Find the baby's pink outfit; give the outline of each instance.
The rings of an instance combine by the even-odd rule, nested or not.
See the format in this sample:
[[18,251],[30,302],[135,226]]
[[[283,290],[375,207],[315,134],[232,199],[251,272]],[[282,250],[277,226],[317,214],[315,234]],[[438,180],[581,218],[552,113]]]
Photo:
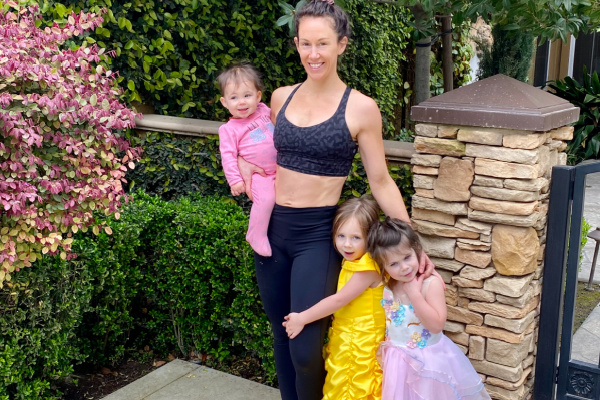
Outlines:
[[252,177],[252,183],[251,190],[253,198],[253,203],[250,213],[249,225],[246,239],[257,253],[263,256],[271,256],[271,249],[267,235],[268,224],[275,201],[275,193],[274,182],[276,170],[276,152],[273,141],[274,126],[270,119],[270,108],[261,102],[254,113],[248,117],[240,119],[232,118],[219,128],[220,150],[223,168],[227,180],[230,186],[243,180],[238,168],[237,160],[238,154],[250,163],[262,168],[266,174],[266,178],[256,173]]

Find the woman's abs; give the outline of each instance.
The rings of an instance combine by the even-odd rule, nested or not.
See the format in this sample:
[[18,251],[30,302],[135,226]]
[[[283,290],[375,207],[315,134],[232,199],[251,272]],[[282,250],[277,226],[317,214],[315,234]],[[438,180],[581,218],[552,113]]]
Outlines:
[[346,179],[345,177],[335,177],[310,175],[294,171],[278,166],[277,169],[275,186],[276,192],[276,204],[289,207],[300,208],[330,206],[337,205],[340,197],[342,188]]

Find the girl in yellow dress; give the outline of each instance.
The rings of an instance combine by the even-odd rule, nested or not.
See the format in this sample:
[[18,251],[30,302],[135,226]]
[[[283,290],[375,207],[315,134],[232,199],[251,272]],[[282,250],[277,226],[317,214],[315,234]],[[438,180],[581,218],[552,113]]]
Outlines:
[[323,400],[381,400],[382,372],[377,360],[376,354],[379,343],[384,340],[385,326],[385,313],[381,305],[383,293],[380,271],[377,265],[366,251],[366,243],[369,227],[379,219],[379,211],[375,201],[364,196],[346,201],[338,208],[333,224],[334,246],[344,259],[338,281],[337,293],[324,299],[305,311],[287,315],[283,323],[290,339],[294,338],[301,332],[305,325],[325,317],[333,313],[333,321],[326,350],[327,356],[325,366],[327,375],[323,390]]

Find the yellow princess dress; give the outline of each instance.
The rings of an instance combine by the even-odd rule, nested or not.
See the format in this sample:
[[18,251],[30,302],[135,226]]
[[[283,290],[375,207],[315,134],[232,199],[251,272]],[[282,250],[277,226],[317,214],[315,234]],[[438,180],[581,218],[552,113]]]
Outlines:
[[[327,375],[323,390],[324,394],[323,400],[380,400],[382,387],[382,371],[376,357],[376,353],[380,342],[384,340],[386,321],[385,312],[381,305],[384,287],[381,285],[375,288],[368,288],[360,295],[345,306],[333,314],[334,318],[329,334],[329,341],[326,348],[327,357],[325,364]],[[379,267],[367,252],[361,259],[352,262],[344,260],[342,265],[337,288],[338,292],[348,282],[355,272],[362,271],[379,271]]]

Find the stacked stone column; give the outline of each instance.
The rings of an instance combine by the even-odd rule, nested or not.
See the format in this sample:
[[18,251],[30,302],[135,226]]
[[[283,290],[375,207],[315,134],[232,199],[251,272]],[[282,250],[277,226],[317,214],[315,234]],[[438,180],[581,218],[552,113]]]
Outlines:
[[413,225],[421,237],[425,249],[445,282],[448,317],[445,332],[466,354],[482,378],[492,398],[511,400],[529,398],[532,389],[542,275],[551,167],[566,164],[565,141],[572,138],[573,128],[565,127],[543,132],[433,124],[416,124],[415,153],[412,159],[415,193],[412,203]]

